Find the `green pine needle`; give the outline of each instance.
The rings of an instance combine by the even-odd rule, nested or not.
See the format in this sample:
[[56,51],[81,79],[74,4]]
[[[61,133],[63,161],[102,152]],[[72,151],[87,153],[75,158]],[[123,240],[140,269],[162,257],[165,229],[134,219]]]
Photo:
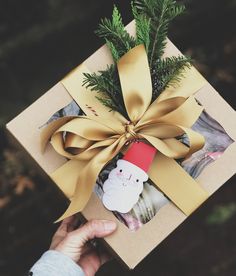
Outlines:
[[[114,109],[114,106],[116,106],[116,110],[118,111],[125,116],[127,116],[127,115],[122,95],[120,83],[116,66],[113,64],[109,66],[108,66],[106,70],[102,71],[100,71],[97,73],[84,73],[84,79],[83,84],[86,88],[90,88],[91,91],[97,91],[104,94],[103,97],[99,98],[100,101],[109,98],[111,103],[108,105]],[[102,102],[105,103],[105,101]]]
[[165,89],[166,88],[172,86],[176,86],[180,80],[184,77],[184,72],[186,68],[190,68],[191,64],[191,58],[183,56],[175,56],[171,57],[168,57],[164,59],[162,59],[156,62],[153,66],[151,70],[152,83],[153,87],[153,102]]
[[150,18],[150,47],[147,52],[148,54],[150,67],[152,67],[155,62],[163,56],[166,45],[166,42],[169,24],[173,19],[179,15],[184,12],[185,8],[183,4],[178,4],[173,0],[133,0],[133,4],[136,8],[137,12]]
[[132,10],[134,16],[136,27],[136,45],[143,44],[144,44],[147,53],[149,52],[150,38],[150,27],[151,19],[145,15],[140,13],[138,13],[138,9],[137,8],[134,4],[135,3],[131,2]]
[[135,39],[131,36],[129,34],[125,29],[121,16],[116,6],[114,6],[112,17],[112,20],[106,18],[101,20],[101,23],[100,23],[98,28],[95,32],[100,38],[104,38],[107,44],[111,51],[111,52],[115,62],[127,52],[135,46]]
[[110,111],[114,110],[119,112],[119,110],[118,110],[116,105],[114,105],[113,101],[109,98],[104,95],[104,97],[102,97],[96,96],[97,99],[105,106],[111,109],[110,110]]

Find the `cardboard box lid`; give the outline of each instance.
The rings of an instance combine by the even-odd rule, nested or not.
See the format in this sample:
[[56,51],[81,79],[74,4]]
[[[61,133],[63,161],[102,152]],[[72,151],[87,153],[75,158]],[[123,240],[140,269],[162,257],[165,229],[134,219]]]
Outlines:
[[[87,220],[95,218],[98,219],[108,219],[116,221],[118,225],[118,229],[114,234],[104,239],[112,250],[129,268],[133,268],[152,250],[159,244],[177,227],[186,219],[185,215],[171,203],[166,205],[160,209],[154,218],[143,226],[137,232],[132,232],[122,223],[117,220],[113,214],[105,209],[100,201],[94,193],[82,213]],[[63,85],[59,82],[51,89],[15,118],[6,125],[8,129],[31,155],[47,174],[50,174],[66,162],[66,159],[60,156],[49,145],[44,155],[40,149],[40,127],[56,112],[71,102],[72,99],[65,89]],[[223,99],[208,82],[195,96],[205,108],[208,114],[218,121],[232,139],[236,141],[236,113]],[[200,185],[211,194],[212,194],[230,178],[235,174],[236,168],[236,143],[233,142],[219,159],[207,166],[197,179]],[[103,46],[87,59],[85,63],[91,71],[97,71],[105,68],[107,64],[111,62],[111,56],[106,46]],[[180,54],[179,50],[168,40],[166,51],[166,55],[175,55]],[[133,21],[127,27],[128,31],[133,34],[135,30]],[[63,192],[69,196],[73,187],[68,186],[68,190]]]

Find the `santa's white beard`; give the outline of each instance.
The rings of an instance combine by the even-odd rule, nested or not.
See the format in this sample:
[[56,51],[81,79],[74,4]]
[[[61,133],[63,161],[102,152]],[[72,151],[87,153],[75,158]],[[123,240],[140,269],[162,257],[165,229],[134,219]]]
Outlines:
[[126,213],[130,211],[137,202],[139,200],[139,196],[142,191],[143,187],[143,183],[136,186],[131,185],[122,183],[121,180],[117,179],[115,180],[107,179],[104,183],[103,190],[104,188],[104,194],[102,199],[104,206],[108,209],[112,211],[117,211],[121,213]]

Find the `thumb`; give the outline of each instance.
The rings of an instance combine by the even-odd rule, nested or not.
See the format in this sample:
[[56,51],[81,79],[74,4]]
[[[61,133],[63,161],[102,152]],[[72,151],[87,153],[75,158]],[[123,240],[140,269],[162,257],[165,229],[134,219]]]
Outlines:
[[70,233],[68,238],[73,240],[73,243],[78,247],[82,247],[88,241],[95,238],[102,238],[114,232],[117,227],[116,223],[114,221],[102,220],[90,220],[80,228]]

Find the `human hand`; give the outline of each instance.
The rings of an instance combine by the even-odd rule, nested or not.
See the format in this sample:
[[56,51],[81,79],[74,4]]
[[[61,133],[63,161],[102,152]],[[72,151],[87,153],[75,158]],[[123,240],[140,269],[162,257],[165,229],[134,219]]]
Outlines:
[[88,243],[88,241],[97,238],[102,238],[111,234],[117,228],[116,223],[112,221],[102,220],[92,220],[88,222],[79,228],[74,231],[76,218],[73,216],[63,220],[63,221],[53,237],[50,249],[55,250],[62,253],[70,258],[79,265],[87,276],[94,276],[100,266],[110,259],[110,256],[104,251],[99,252],[95,247]]

